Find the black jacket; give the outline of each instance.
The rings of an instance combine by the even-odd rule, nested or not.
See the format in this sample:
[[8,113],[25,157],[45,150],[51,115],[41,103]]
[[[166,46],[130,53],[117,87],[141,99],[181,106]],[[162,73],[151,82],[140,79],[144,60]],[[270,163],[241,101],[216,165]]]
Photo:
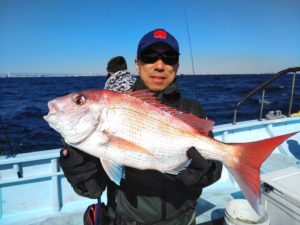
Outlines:
[[[210,167],[207,172],[196,184],[189,186],[185,185],[178,177],[174,175],[164,174],[158,171],[152,170],[139,170],[127,167],[125,169],[125,179],[122,179],[119,187],[111,183],[108,188],[109,200],[108,204],[111,208],[110,212],[117,215],[125,220],[132,221],[137,221],[143,223],[154,223],[158,221],[163,221],[174,217],[178,217],[185,211],[190,209],[195,210],[196,202],[202,191],[202,188],[211,184],[220,178],[222,167],[221,163],[211,160]],[[178,109],[181,111],[188,112],[205,119],[206,115],[201,105],[195,101],[186,99],[180,95],[180,91],[176,81],[175,81],[163,91],[157,94],[157,98],[164,104]],[[133,86],[132,90],[141,90],[146,88],[142,81],[138,79]]]

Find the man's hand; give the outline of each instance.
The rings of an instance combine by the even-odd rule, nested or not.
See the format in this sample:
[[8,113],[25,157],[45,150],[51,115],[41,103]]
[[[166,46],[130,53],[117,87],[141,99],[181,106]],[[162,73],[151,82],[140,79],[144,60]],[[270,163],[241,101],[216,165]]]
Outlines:
[[180,179],[185,185],[190,186],[195,184],[199,182],[207,172],[209,170],[211,163],[210,161],[203,158],[201,154],[193,147],[192,147],[187,150],[187,155],[191,160],[191,162],[189,166],[183,171],[177,175],[178,179]]
[[64,172],[65,176],[73,188],[76,193],[82,196],[92,198],[99,198],[105,188],[108,181],[108,177],[103,170],[99,159],[88,154],[80,151],[70,146],[66,145],[60,152],[59,164]]

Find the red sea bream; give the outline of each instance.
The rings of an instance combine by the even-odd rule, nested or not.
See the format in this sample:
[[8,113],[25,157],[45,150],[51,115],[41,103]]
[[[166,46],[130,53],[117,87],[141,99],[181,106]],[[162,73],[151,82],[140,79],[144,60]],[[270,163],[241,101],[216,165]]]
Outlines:
[[207,159],[217,160],[222,162],[231,172],[254,209],[258,209],[260,185],[260,167],[262,163],[276,147],[295,133],[288,134],[250,143],[236,143],[226,144],[208,137],[208,133],[212,130],[213,122],[209,120],[199,118],[191,114],[185,113],[164,105],[157,101],[150,91],[131,91],[124,93],[118,93],[106,90],[97,90],[78,92],[54,99],[48,103],[49,113],[44,118],[52,128],[61,134],[66,143],[99,158],[108,176],[118,184],[122,176],[122,165],[139,169],[154,169],[163,173],[178,174],[188,165],[189,161],[186,155],[187,149],[192,146],[196,147],[200,154]]

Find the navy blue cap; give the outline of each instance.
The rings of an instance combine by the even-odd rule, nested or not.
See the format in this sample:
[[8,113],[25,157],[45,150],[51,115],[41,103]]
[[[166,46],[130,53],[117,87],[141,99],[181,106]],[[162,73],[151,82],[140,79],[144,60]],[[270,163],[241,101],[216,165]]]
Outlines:
[[137,54],[138,56],[146,49],[150,46],[156,43],[164,43],[171,47],[176,53],[180,54],[179,51],[179,46],[177,40],[169,33],[166,30],[162,29],[156,29],[152,31],[151,31],[143,36],[138,45]]

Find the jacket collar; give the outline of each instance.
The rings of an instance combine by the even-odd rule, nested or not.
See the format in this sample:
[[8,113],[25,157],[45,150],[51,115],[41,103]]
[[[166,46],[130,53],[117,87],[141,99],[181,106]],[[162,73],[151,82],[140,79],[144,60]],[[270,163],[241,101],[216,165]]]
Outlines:
[[[175,101],[179,99],[180,97],[180,89],[175,77],[173,82],[165,89],[163,91],[157,92],[156,93],[158,99],[163,100]],[[140,78],[138,78],[132,88],[134,90],[139,90],[148,89],[148,88]]]

